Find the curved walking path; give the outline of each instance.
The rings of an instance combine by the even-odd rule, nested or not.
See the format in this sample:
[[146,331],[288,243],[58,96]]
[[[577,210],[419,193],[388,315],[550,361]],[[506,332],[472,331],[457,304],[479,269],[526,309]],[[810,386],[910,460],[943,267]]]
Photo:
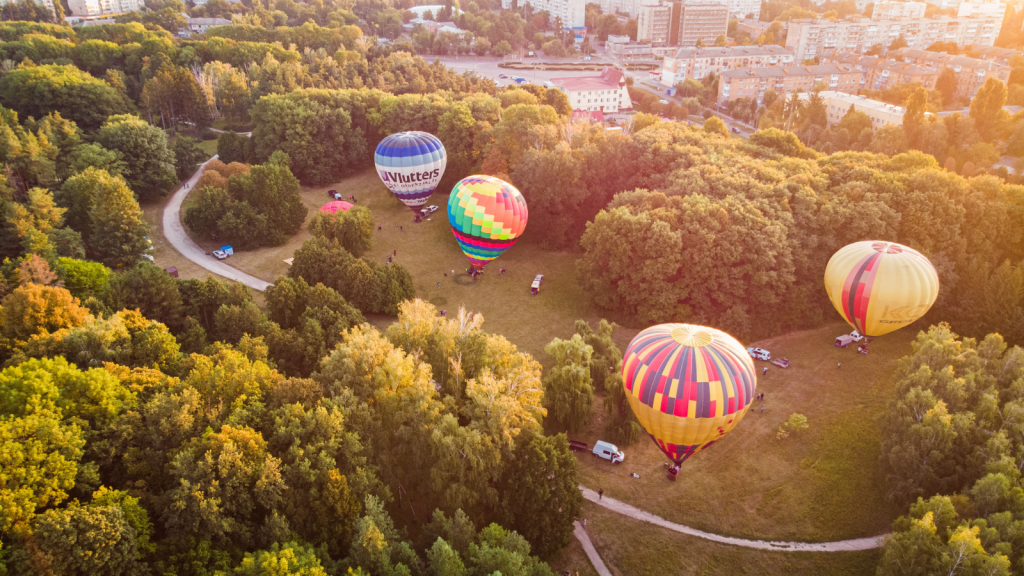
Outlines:
[[589,559],[599,576],[613,576],[598,554],[590,539],[588,534],[578,521],[574,521],[574,535],[579,541],[583,547]]
[[882,546],[885,535],[848,540],[817,543],[752,540],[717,535],[672,522],[610,497],[600,498],[596,492],[581,485],[580,489],[586,499],[614,512],[647,522],[681,533],[724,544],[764,550],[792,552],[839,552],[868,550],[878,548]]
[[188,193],[197,182],[207,163],[219,157],[215,155],[202,164],[189,180],[178,189],[164,208],[162,223],[163,233],[171,245],[186,258],[209,271],[229,279],[238,281],[256,290],[263,291],[272,284],[238,270],[207,254],[205,250],[196,244],[185,232],[180,217],[181,206]]

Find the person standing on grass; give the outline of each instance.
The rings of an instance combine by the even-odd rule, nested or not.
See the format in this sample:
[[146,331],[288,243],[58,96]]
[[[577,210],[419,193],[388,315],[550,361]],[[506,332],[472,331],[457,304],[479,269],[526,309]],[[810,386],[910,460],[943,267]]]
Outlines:
[[603,497],[603,495],[604,491],[603,488],[600,488],[598,492],[599,498],[600,501]]
[[841,362],[837,362],[837,369],[838,371],[841,367]]
[[763,376],[765,376],[767,372],[768,368],[766,367],[764,367],[763,370]]

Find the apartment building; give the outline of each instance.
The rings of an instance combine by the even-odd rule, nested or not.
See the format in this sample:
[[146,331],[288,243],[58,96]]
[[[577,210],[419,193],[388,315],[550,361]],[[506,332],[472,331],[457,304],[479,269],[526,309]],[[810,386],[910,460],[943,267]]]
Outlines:
[[605,66],[600,76],[551,78],[551,82],[561,90],[566,93],[573,110],[608,113],[613,113],[632,108],[628,92],[624,74],[620,71],[609,66]]
[[661,81],[665,86],[672,86],[689,78],[700,80],[712,73],[720,75],[725,71],[743,68],[759,68],[775,66],[792,66],[794,62],[792,53],[781,46],[773,45],[756,46],[708,47],[703,48],[691,47],[680,48],[674,55],[664,59]]
[[1012,58],[1019,55],[1024,55],[1021,51],[1007,48],[1002,48],[991,46],[979,46],[971,45],[966,47],[966,50],[973,53],[977,53],[980,59],[996,62],[1007,66]]
[[[737,33],[746,33],[751,39],[755,40],[760,37],[760,35],[766,32],[773,22],[764,22],[757,20],[745,19],[737,21]],[[784,31],[788,28],[788,22],[780,22],[781,26]]]
[[873,90],[883,90],[901,84],[915,82],[929,89],[934,87],[940,73],[941,69],[930,66],[898,61],[893,59],[844,53],[830,55],[822,58],[822,63],[842,64],[862,72],[860,87]]
[[807,19],[790,21],[785,47],[793,52],[797,62],[839,52],[862,53],[876,45],[888,46],[902,35],[910,48],[923,49],[938,41],[952,42],[960,46],[972,44],[980,46],[992,46],[1001,26],[1002,18],[988,17],[973,17],[961,18],[938,17],[909,20],[897,20],[879,21],[863,18],[853,18],[841,21],[834,21],[823,19]]
[[[865,114],[871,119],[872,127],[875,131],[887,125],[901,126],[905,112],[905,108],[887,103],[837,91],[821,91],[818,95],[823,99],[827,114],[827,121],[830,126],[838,125],[852,108]],[[799,98],[809,100],[810,94],[801,94]]]
[[718,98],[719,103],[742,98],[761,100],[767,90],[772,90],[781,95],[793,92],[809,92],[820,83],[824,83],[830,90],[854,93],[859,89],[861,72],[841,64],[823,64],[810,66],[783,66],[758,68],[735,69],[721,73]]
[[883,21],[896,20],[902,18],[924,18],[927,3],[923,2],[898,2],[890,0],[883,0],[875,3],[872,13],[871,19],[877,21]]
[[706,4],[675,2],[664,2],[660,0],[643,0],[639,9],[637,42],[650,42],[655,45],[680,46],[695,46],[699,38],[704,45],[712,45],[718,37],[728,32],[729,8],[722,4]]
[[603,13],[608,14],[626,14],[631,18],[637,18],[639,13],[640,0],[601,0],[600,5]]
[[949,68],[954,71],[957,81],[957,89],[956,93],[957,97],[971,98],[988,79],[993,77],[998,79],[1004,83],[1008,82],[1011,70],[1009,66],[992,61],[978,59],[965,56],[958,56],[910,48],[902,48],[891,53],[903,58],[905,62],[932,67],[940,71]]
[[[564,27],[585,27],[585,10],[586,0],[519,0],[517,6],[531,5],[535,12],[546,10],[550,15],[550,21],[554,22],[556,17],[560,18]],[[502,0],[501,5],[502,9],[511,9],[513,5],[513,0]]]
[[[31,0],[36,4],[45,7],[49,9],[51,13],[55,13],[54,10],[54,4],[53,0]],[[0,0],[0,7],[7,5],[9,3],[17,1],[15,0]]]
[[760,15],[760,0],[687,0],[687,4],[700,4],[723,5],[727,6],[730,16],[734,18],[746,18],[753,13],[752,19],[758,19]]
[[981,17],[992,18],[998,18],[1001,22],[1005,14],[1006,8],[1006,4],[1002,2],[963,2],[958,5],[957,18]]

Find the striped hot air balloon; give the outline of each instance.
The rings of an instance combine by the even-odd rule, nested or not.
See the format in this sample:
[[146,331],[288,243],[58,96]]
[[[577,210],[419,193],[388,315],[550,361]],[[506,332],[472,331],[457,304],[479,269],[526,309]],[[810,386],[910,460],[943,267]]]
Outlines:
[[436,136],[424,132],[411,131],[392,134],[383,139],[378,145],[375,152],[375,164],[379,177],[392,193],[417,214],[426,203],[443,176],[446,165],[446,151],[442,143]]
[[527,205],[521,193],[510,184],[492,176],[476,175],[465,178],[456,184],[448,199],[448,215],[452,230],[461,248],[476,270],[480,270],[514,244],[524,231],[528,218]]
[[881,336],[910,324],[924,315],[936,300],[939,290],[938,274],[929,260],[914,249],[894,243],[881,241],[861,241],[844,247],[834,254],[827,265],[824,277],[826,291],[834,307],[852,327],[867,337]]
[[687,324],[662,324],[645,329],[633,339],[625,353],[622,370],[624,387],[631,407],[638,420],[662,451],[678,465],[688,458],[721,439],[739,423],[753,400],[756,388],[756,374],[752,360],[740,343],[731,336],[717,329]]

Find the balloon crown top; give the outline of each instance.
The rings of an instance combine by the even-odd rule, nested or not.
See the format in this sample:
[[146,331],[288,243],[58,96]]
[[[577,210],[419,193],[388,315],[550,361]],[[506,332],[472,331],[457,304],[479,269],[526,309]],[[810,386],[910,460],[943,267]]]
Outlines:
[[712,343],[713,339],[712,334],[698,326],[684,324],[680,324],[673,328],[671,332],[671,336],[675,341],[684,346],[699,348],[704,347]]
[[873,249],[879,252],[883,252],[887,254],[899,254],[903,252],[903,247],[899,245],[893,243],[883,242],[876,242],[871,245]]

